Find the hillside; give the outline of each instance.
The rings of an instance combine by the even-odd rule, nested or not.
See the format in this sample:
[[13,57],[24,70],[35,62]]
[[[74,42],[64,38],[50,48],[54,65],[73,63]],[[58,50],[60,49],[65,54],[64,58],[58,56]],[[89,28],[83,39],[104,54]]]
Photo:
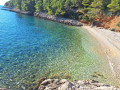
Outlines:
[[[49,14],[50,15],[60,16],[73,19],[79,20],[93,25],[93,23],[98,26],[104,27],[105,28],[110,29],[114,31],[120,31],[120,27],[116,26],[119,22],[120,17],[116,17],[120,15],[119,10],[120,12],[120,0],[26,0],[11,0],[7,2],[6,1],[5,6],[10,7],[17,9],[19,9],[21,11],[28,11],[32,13],[37,12],[45,12]],[[97,24],[96,22],[97,20]]]

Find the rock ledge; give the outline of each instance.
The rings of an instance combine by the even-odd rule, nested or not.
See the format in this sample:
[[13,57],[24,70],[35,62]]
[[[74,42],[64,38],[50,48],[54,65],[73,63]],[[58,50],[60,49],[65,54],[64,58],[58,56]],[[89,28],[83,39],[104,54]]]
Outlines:
[[58,17],[54,15],[48,15],[47,13],[41,12],[34,12],[34,16],[42,18],[53,21],[65,24],[73,26],[82,26],[84,25],[80,22],[76,20],[71,19],[62,17]]
[[71,82],[65,79],[60,80],[56,79],[47,79],[41,82],[39,87],[38,90],[120,90],[119,88],[116,88],[112,86],[101,83],[97,82],[99,81],[91,80],[85,80],[87,81],[80,80]]

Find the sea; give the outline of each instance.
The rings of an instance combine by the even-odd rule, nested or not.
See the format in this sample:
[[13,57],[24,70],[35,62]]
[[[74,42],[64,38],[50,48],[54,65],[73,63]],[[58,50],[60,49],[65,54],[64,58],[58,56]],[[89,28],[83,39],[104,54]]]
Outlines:
[[36,85],[36,83],[39,78],[44,77],[56,79],[67,79],[72,81],[75,80],[87,80],[91,79],[99,81],[99,82],[108,84],[113,85],[117,85],[117,81],[115,80],[113,75],[110,69],[109,63],[106,57],[103,49],[98,41],[84,29],[80,27],[70,26],[55,22],[38,18],[33,16],[25,15],[5,10],[1,10],[2,6],[0,6],[0,88],[8,88],[12,90],[25,90]]

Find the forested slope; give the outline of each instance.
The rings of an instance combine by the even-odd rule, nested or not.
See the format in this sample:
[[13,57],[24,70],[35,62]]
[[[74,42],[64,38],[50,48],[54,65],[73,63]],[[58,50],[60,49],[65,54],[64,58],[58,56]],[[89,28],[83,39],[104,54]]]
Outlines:
[[38,11],[47,12],[49,14],[58,16],[62,16],[70,18],[82,20],[81,19],[88,21],[90,21],[96,18],[100,18],[100,16],[104,14],[110,16],[115,15],[119,15],[120,9],[120,0],[11,0],[7,2],[6,2],[5,6],[13,7],[17,9],[20,9],[21,11],[25,11],[40,12]]

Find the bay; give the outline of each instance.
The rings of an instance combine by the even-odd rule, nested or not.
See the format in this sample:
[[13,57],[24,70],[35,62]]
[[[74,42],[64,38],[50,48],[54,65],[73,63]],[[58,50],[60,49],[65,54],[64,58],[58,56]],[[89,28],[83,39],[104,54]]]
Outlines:
[[[29,87],[34,86],[34,82],[36,82],[40,77],[45,76],[48,78],[60,78],[58,79],[65,78],[71,80],[76,80],[80,79],[83,80],[94,79],[99,81],[105,83],[113,85],[117,85],[117,81],[115,80],[113,75],[110,69],[106,56],[105,56],[101,46],[90,34],[83,29],[79,27],[69,26],[63,24],[50,21],[31,16],[21,14],[3,10],[0,10],[0,87],[6,87],[15,90],[20,90],[24,88],[28,89]],[[1,5],[0,8],[2,7]]]

